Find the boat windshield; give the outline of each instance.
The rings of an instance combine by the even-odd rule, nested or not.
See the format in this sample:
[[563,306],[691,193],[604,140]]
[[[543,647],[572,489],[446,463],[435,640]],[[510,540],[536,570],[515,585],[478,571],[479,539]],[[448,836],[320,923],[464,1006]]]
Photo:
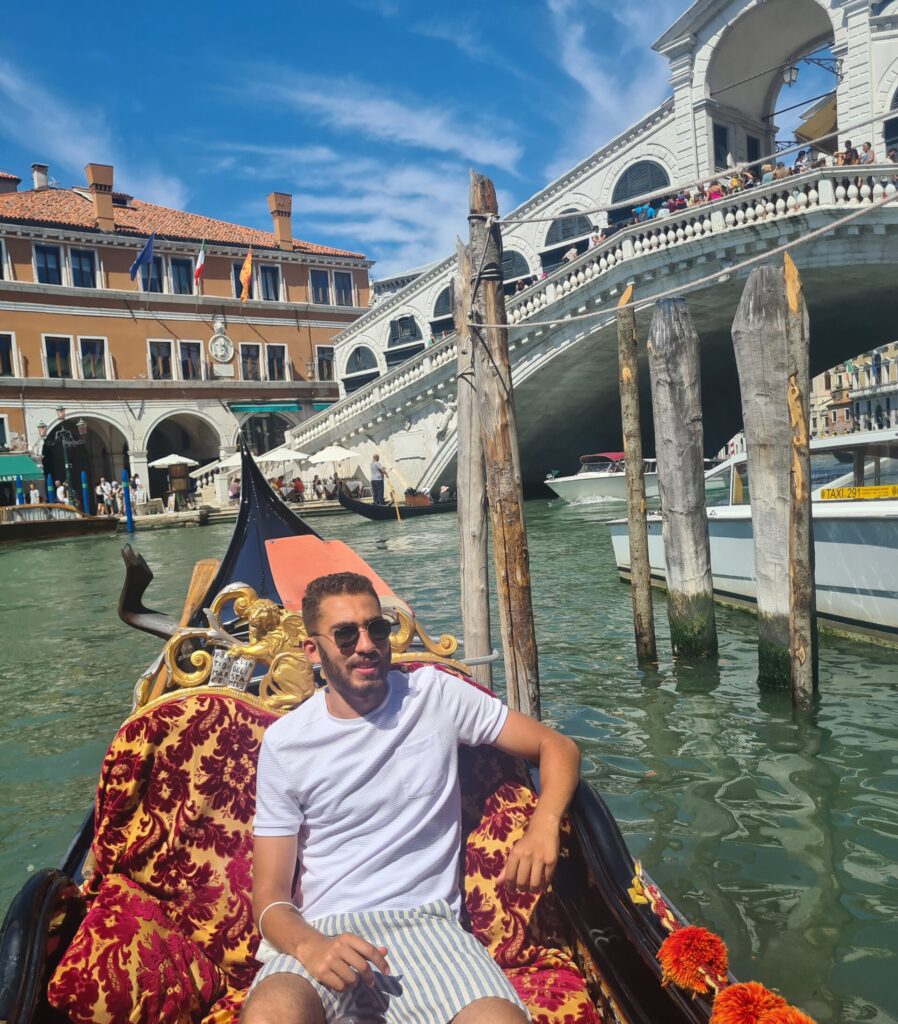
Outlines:
[[719,471],[708,473],[705,477],[705,502],[707,507],[724,506],[730,504],[730,488],[733,466],[727,466]]
[[607,457],[601,456],[584,456],[581,460],[582,465],[578,473],[623,473],[625,469],[623,460],[613,460]]

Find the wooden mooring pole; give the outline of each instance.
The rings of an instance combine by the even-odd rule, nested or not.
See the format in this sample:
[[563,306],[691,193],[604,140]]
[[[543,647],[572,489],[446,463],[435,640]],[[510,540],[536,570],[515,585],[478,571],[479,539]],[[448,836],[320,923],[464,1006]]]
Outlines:
[[[640,419],[637,353],[638,344],[635,313],[632,307],[618,309],[617,322],[619,381],[626,477],[631,586],[635,638],[638,661],[657,660],[651,589],[651,575],[648,551],[644,470]],[[620,308],[627,306],[633,295],[632,285],[628,285],[618,304]]]
[[475,376],[485,461],[495,577],[501,625],[508,706],[539,718],[540,702],[537,649],[532,609],[529,557],[523,511],[523,499],[511,377],[501,263],[502,245],[495,188],[490,180],[472,170],[470,183],[469,246],[472,274],[473,322],[499,326],[471,327],[474,350]]
[[818,679],[815,567],[812,510],[810,489],[809,406],[810,375],[809,370],[809,320],[799,274],[789,254],[784,253],[784,281],[786,305],[786,339],[788,370],[787,400],[791,432],[789,559],[790,606],[789,619],[790,681],[793,703],[799,709],[810,709]]
[[796,706],[809,706],[816,676],[816,650],[808,425],[808,337],[807,314],[796,269],[787,267],[756,267],[749,276],[733,323],[732,332],[741,392],[752,515],[759,628],[759,684],[768,688],[791,687]]
[[[459,538],[463,640],[465,657],[482,657],[491,653],[488,563],[488,535],[485,467],[474,375],[473,345],[469,325],[471,306],[471,270],[468,249],[459,239],[456,244],[458,267],[453,286],[458,355],[457,370],[457,519]],[[492,688],[491,664],[471,665],[472,677],[481,685]]]
[[704,488],[704,465],[699,342],[685,299],[675,298],[656,302],[648,346],[666,568],[671,639],[675,654],[710,656],[718,650]]

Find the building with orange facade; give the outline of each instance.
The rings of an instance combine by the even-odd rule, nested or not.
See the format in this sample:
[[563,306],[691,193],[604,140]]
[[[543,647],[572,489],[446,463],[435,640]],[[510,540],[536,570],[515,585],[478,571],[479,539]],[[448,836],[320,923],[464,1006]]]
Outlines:
[[[368,261],[360,254],[294,239],[291,220],[292,196],[274,192],[267,197],[273,230],[265,232],[151,204],[115,190],[111,165],[87,164],[85,185],[65,188],[50,185],[47,165],[34,164],[32,189],[21,189],[19,176],[0,173],[0,479],[9,454],[29,454],[55,479],[64,479],[67,464],[77,489],[82,469],[90,482],[119,477],[123,467],[139,475],[150,493],[161,496],[167,485],[165,471],[149,471],[148,462],[174,452],[204,463],[235,450],[240,434],[259,452],[281,443],[285,431],[336,399],[331,340],[369,305]],[[153,234],[153,259],[132,280],[128,269]],[[249,297],[241,302],[240,271],[252,249]],[[205,260],[199,280],[194,277],[202,247]]]

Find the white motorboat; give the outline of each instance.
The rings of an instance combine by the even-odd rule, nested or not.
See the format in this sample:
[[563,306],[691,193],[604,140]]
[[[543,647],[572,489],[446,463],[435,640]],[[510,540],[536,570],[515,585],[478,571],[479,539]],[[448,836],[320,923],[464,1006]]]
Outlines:
[[[580,456],[581,468],[574,476],[547,476],[544,482],[559,497],[568,502],[626,501],[626,481],[624,452],[605,452]],[[658,493],[656,466],[655,459],[645,461],[645,489],[647,497],[656,497]]]
[[[898,643],[898,430],[866,432],[811,441],[811,475],[817,612],[820,624],[841,631],[866,635]],[[705,474],[705,484],[714,595],[724,603],[750,607],[757,603],[749,483],[745,453],[737,454]],[[660,513],[650,513],[648,519],[649,555],[653,584],[664,587],[665,565]],[[617,568],[622,579],[629,579],[630,562],[628,529],[626,519],[609,523]]]

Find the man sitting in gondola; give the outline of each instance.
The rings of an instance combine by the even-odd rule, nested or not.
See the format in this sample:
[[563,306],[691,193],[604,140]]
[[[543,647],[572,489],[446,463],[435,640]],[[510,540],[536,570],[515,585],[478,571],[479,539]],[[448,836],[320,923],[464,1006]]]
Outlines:
[[242,1024],[320,1024],[337,1020],[477,1024],[517,1024],[530,1018],[513,989],[485,949],[459,924],[461,818],[457,746],[487,744],[540,766],[541,794],[526,834],[512,849],[503,872],[508,890],[542,891],[551,880],[559,852],[559,830],[580,773],[576,743],[454,676],[428,666],[407,674],[391,670],[390,625],[368,578],[340,572],[310,582],[301,607],[309,637],[303,644],[308,658],[321,664],[328,685],[266,731],[258,763],[253,876],[254,914],[263,940],[257,957],[263,962],[243,1011]]

